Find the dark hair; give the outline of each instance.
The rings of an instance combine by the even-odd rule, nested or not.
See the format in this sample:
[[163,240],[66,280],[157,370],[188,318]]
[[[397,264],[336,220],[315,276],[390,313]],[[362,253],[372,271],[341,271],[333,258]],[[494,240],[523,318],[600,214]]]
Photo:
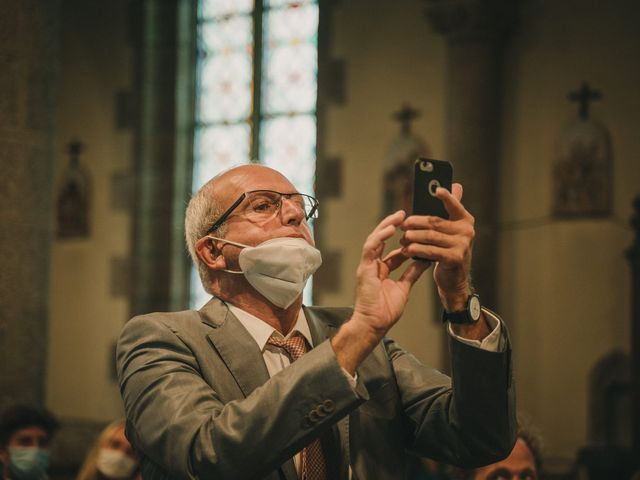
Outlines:
[[18,430],[35,426],[42,428],[51,438],[59,427],[59,424],[52,414],[45,410],[25,405],[15,405],[5,410],[0,418],[0,448],[5,448],[13,434]]
[[[542,470],[541,437],[535,428],[531,426],[530,422],[522,420],[520,417],[517,432],[517,439],[523,440],[533,457],[537,473],[540,475]],[[474,480],[476,473],[476,469],[466,469],[450,466],[447,473],[452,480]]]
[[542,469],[541,439],[539,433],[530,425],[525,426],[527,427],[519,426],[517,437],[523,440],[529,449],[533,457],[537,472],[540,474]]

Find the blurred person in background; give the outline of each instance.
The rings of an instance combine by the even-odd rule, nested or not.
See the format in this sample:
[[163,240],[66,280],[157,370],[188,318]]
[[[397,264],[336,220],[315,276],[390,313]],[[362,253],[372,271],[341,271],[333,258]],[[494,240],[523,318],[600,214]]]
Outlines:
[[123,480],[136,478],[138,473],[138,461],[132,448],[124,433],[124,420],[118,420],[105,427],[89,452],[78,474],[77,480]]
[[50,443],[53,436],[59,427],[57,420],[48,411],[25,405],[16,405],[5,410],[0,418],[0,458],[2,478],[6,480],[35,480],[46,479],[50,460]]

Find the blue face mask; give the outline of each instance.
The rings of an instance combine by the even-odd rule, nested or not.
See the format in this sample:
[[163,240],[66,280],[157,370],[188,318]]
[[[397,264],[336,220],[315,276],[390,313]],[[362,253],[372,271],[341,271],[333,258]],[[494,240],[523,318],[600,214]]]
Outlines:
[[25,479],[35,479],[46,478],[46,472],[49,465],[49,452],[45,450],[35,447],[9,447],[10,461],[9,469],[13,478],[18,480]]

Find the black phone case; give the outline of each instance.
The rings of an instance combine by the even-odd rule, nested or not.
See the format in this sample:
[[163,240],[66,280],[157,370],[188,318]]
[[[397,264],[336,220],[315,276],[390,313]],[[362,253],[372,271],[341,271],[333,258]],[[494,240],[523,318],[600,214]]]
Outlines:
[[435,160],[422,157],[419,157],[414,164],[413,212],[413,214],[422,215],[437,216],[448,219],[449,216],[441,200],[434,196],[436,188],[442,186],[451,192],[453,169],[451,164],[447,161]]

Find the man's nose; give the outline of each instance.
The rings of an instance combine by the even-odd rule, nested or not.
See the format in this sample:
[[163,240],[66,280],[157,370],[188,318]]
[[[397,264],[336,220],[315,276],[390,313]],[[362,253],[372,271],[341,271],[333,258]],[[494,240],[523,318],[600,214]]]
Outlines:
[[282,196],[281,211],[282,219],[284,224],[292,224],[297,225],[301,224],[305,216],[304,210],[300,206],[294,199],[288,198]]

